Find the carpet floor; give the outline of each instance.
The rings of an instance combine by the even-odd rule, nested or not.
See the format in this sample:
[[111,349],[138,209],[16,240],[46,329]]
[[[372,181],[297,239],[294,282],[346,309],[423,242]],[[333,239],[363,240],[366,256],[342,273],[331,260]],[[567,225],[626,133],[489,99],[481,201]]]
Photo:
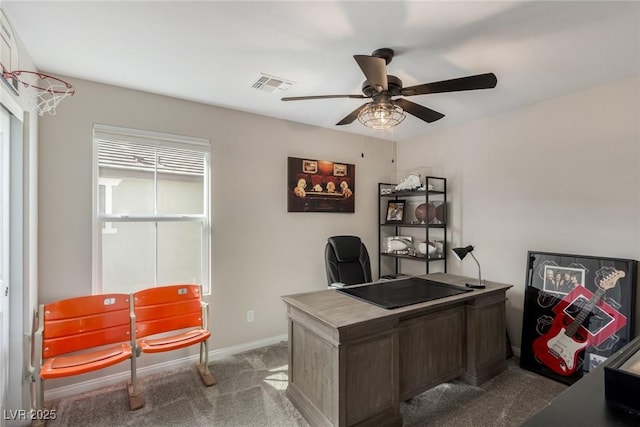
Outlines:
[[[49,402],[57,411],[57,419],[48,422],[48,427],[73,426],[172,426],[266,427],[309,426],[285,395],[288,380],[287,343],[281,343],[213,361],[209,364],[218,382],[215,387],[204,387],[194,367],[187,367],[139,378],[140,389],[146,401],[145,407],[137,411],[128,411],[128,397],[123,383]],[[405,427],[421,426],[500,427],[518,426],[546,405],[567,386],[519,368],[517,358],[510,358],[507,371],[478,387],[455,381],[437,386],[400,405]]]

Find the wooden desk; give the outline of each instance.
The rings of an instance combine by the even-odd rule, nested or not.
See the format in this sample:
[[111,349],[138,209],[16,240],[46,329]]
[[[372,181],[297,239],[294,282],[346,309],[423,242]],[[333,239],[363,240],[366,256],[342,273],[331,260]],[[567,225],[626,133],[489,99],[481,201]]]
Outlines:
[[[333,290],[328,290],[284,296],[289,318],[289,374],[288,397],[312,426],[402,426],[399,403],[441,383],[460,377],[471,384],[478,385],[506,369],[505,294],[511,285],[487,282],[487,288],[450,297],[390,310],[384,309]],[[419,276],[460,286],[475,279],[441,273]]]

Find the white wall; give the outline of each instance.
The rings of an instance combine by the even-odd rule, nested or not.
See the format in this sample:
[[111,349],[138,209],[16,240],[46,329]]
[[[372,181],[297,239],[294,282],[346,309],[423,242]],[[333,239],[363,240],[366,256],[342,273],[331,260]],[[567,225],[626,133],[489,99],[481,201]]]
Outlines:
[[[515,285],[508,293],[507,318],[509,335],[513,345],[520,347],[527,250],[636,259],[640,259],[640,76],[531,105],[523,108],[431,134],[398,144],[398,170],[428,165],[434,174],[448,177],[450,208],[451,241],[455,245],[473,244],[485,278]],[[477,276],[477,266],[472,261],[460,263],[449,257],[450,272]]]
[[[338,234],[359,234],[374,254],[377,247],[377,182],[391,179],[394,170],[389,142],[353,135],[86,81],[69,79],[77,89],[75,96],[63,100],[55,116],[40,119],[39,210],[39,298],[41,303],[91,293],[92,261],[91,256],[92,126],[97,123],[207,138],[212,143],[212,274],[213,294],[206,298],[211,302],[213,350],[287,333],[286,310],[281,295],[326,288],[323,254],[327,236]],[[332,160],[356,165],[356,214],[318,213],[287,213],[287,156]],[[141,366],[184,355],[178,351],[172,354],[139,358]],[[49,389],[69,382],[87,380],[88,376],[50,382]],[[255,310],[255,323],[246,323],[246,311]],[[126,369],[125,365],[113,368],[112,373]],[[373,268],[377,270],[377,257],[373,256]]]

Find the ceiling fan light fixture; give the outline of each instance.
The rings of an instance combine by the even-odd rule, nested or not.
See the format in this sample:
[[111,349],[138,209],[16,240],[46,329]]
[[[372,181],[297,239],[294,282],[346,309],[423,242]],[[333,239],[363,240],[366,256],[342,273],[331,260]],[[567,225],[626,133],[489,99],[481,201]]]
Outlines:
[[388,129],[396,126],[402,122],[405,119],[406,115],[402,108],[391,103],[370,102],[359,112],[358,119],[363,125],[375,129]]

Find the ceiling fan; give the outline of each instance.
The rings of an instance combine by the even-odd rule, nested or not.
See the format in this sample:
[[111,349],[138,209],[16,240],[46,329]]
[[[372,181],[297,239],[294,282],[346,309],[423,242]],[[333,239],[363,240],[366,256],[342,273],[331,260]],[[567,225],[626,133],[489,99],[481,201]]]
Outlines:
[[360,106],[341,120],[336,125],[344,125],[351,124],[357,117],[364,125],[378,129],[385,129],[395,126],[404,120],[406,112],[426,122],[430,123],[443,118],[444,114],[402,98],[394,97],[405,97],[426,94],[494,88],[498,82],[494,73],[487,73],[423,84],[407,87],[403,87],[401,80],[395,76],[387,74],[386,65],[390,64],[395,52],[389,48],[382,48],[374,51],[371,56],[365,55],[354,55],[355,60],[365,75],[366,79],[362,85],[362,95],[358,94],[324,95],[292,97],[284,97],[281,101],[293,101],[315,99],[340,98],[372,99],[372,101]]

